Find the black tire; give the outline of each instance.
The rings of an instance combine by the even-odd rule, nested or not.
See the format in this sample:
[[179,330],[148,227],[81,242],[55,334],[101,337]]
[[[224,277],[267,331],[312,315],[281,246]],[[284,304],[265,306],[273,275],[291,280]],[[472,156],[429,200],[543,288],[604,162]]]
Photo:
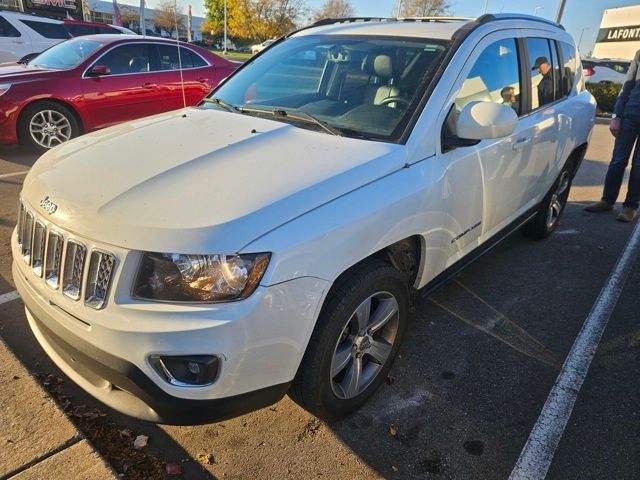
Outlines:
[[[571,168],[571,162],[567,162],[549,191],[543,200],[535,217],[522,228],[523,233],[529,237],[538,240],[546,239],[556,229],[567,202],[573,178]],[[557,213],[552,220],[551,215],[552,205],[556,205],[553,210]]]
[[[18,124],[18,136],[20,144],[25,147],[38,152],[44,152],[62,143],[59,139],[68,137],[68,139],[74,138],[80,134],[80,129],[78,121],[73,112],[68,108],[58,103],[49,101],[40,101],[29,105],[24,109],[20,116]],[[59,129],[53,134],[48,136],[42,137],[32,133],[30,127],[32,120],[40,120],[49,121],[44,118],[52,118],[63,123],[55,124],[51,123],[51,128]],[[59,140],[53,140],[54,135]],[[45,116],[41,118],[36,118],[41,115]],[[47,139],[52,139],[48,143]],[[46,145],[50,142],[50,146]]]
[[[352,270],[336,285],[324,305],[289,393],[293,400],[310,412],[327,421],[342,417],[360,408],[373,394],[385,379],[401,344],[408,317],[409,299],[406,276],[388,264],[378,260],[371,260],[363,263]],[[348,348],[341,348],[349,343],[351,329],[358,324],[356,310],[366,300],[376,295],[371,302],[371,327],[377,318],[376,313],[380,315],[391,312],[394,307],[393,298],[397,302],[398,312],[389,315],[389,320],[375,332],[366,334],[368,344],[384,344],[389,354],[384,362],[377,361],[365,344],[364,337],[355,335],[356,341]],[[337,392],[344,392],[336,380],[341,376],[346,383],[349,368],[353,369],[358,355],[364,378],[365,371],[369,372],[367,382],[363,382],[362,391],[349,398],[341,398]],[[340,349],[344,352],[349,351],[350,358],[338,375],[332,378],[331,372],[332,362]],[[396,332],[391,335],[392,328]]]

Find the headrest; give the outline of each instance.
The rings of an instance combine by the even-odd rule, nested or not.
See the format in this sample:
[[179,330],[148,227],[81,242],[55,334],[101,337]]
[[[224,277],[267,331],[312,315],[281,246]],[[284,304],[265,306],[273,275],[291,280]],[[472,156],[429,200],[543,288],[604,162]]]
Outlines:
[[384,54],[369,54],[365,59],[363,65],[363,69],[367,74],[379,77],[390,78],[394,76],[393,63],[391,56]]

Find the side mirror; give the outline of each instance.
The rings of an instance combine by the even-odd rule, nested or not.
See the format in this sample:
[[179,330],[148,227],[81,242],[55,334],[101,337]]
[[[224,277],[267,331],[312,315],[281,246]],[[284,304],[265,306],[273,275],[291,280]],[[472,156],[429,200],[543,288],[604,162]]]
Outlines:
[[108,66],[100,65],[96,65],[92,67],[88,73],[89,76],[94,77],[102,76],[111,74],[111,70]]
[[514,109],[506,105],[490,102],[482,102],[478,101],[467,104],[459,114],[456,121],[456,134],[460,139],[478,140],[499,138],[512,134],[516,127],[518,122],[518,116]]

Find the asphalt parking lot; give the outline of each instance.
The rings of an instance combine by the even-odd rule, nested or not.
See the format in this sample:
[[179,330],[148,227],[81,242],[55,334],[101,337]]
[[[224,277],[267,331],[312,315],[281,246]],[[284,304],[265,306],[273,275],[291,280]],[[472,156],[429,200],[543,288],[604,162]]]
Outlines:
[[[573,344],[635,226],[614,221],[614,214],[592,215],[582,210],[584,204],[598,199],[613,143],[606,126],[596,125],[586,159],[576,179],[558,231],[548,240],[536,243],[516,233],[416,307],[401,353],[385,385],[359,413],[330,425],[318,421],[287,398],[272,407],[222,423],[190,427],[159,426],[129,419],[99,404],[64,378],[61,388],[71,403],[88,405],[106,413],[106,420],[124,430],[149,436],[148,451],[162,462],[181,464],[182,475],[168,478],[211,479],[349,478],[506,479],[510,475]],[[547,479],[631,479],[640,477],[640,359],[640,298],[636,292],[640,277],[640,263],[632,269],[606,329],[548,472]],[[0,296],[15,290],[11,274],[10,235],[16,219],[18,197],[25,172],[36,159],[14,147],[0,149]],[[0,335],[31,372],[64,377],[43,353],[28,328],[19,298],[0,304]],[[125,476],[136,479],[136,465],[132,465]]]

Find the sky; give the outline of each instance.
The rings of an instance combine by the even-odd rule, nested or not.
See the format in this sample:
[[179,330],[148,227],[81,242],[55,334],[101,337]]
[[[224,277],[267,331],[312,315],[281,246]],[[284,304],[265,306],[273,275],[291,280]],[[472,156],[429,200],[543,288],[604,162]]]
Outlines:
[[[640,4],[640,0],[567,0],[562,22],[569,33],[573,35],[577,42],[583,36],[580,49],[584,57],[592,50],[599,28],[604,9]],[[559,0],[488,0],[488,12],[493,13],[502,11],[506,13],[521,13],[532,14],[536,12],[539,16],[554,20],[558,9]],[[358,16],[390,16],[395,10],[396,0],[351,0]],[[485,0],[451,0],[451,15],[456,16],[475,17],[482,14]],[[185,8],[191,3],[194,16],[204,16],[204,10],[202,0],[176,0]],[[325,0],[305,0],[310,8],[319,8]],[[139,0],[117,0],[121,3],[139,5]],[[146,0],[147,6],[153,8],[158,0]]]

